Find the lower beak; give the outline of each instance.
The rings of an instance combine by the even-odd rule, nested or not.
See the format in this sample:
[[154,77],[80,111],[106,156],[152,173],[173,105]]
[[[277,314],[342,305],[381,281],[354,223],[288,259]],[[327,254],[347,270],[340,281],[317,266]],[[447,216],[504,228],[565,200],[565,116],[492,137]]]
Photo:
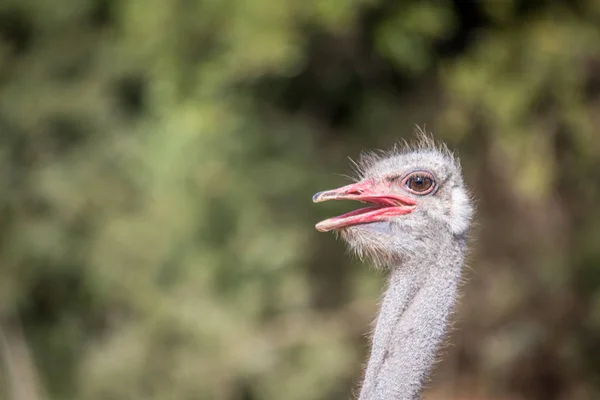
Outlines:
[[376,190],[372,181],[363,181],[336,189],[316,193],[313,197],[313,202],[317,203],[332,200],[354,200],[372,204],[372,206],[359,209],[336,217],[330,218],[320,222],[316,225],[316,229],[323,232],[355,225],[375,222],[387,220],[395,216],[407,214],[413,211],[417,202],[409,197],[391,193],[381,193]]

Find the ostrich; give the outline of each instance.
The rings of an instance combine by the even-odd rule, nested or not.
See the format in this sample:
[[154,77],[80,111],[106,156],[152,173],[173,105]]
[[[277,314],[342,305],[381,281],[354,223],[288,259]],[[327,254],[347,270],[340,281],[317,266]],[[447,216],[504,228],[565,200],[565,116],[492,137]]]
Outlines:
[[358,182],[340,188],[317,193],[312,197],[315,203],[331,200],[355,200],[370,204],[370,206],[319,222],[315,227],[319,232],[336,231],[360,257],[371,259],[377,266],[389,269],[388,284],[374,329],[370,355],[358,400],[411,400],[418,399],[434,363],[439,347],[445,336],[460,284],[468,232],[473,212],[472,202],[464,183],[459,162],[443,144],[437,144],[421,131],[415,144],[398,146],[389,152],[363,154],[357,166]]

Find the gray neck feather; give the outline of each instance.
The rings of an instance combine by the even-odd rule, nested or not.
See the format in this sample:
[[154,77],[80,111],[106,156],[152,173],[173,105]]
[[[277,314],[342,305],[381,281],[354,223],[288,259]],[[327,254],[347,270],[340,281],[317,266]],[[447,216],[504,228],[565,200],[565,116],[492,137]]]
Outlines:
[[432,369],[440,346],[447,331],[450,316],[456,301],[466,245],[464,238],[452,237],[423,247],[423,251],[405,259],[401,264],[391,269],[388,284],[374,332],[371,352],[359,400],[419,400],[421,391]]

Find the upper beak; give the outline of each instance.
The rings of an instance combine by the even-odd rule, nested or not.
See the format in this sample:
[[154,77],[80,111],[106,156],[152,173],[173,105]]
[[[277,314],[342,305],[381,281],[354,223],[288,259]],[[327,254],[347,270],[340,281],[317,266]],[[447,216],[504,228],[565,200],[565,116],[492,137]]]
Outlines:
[[316,193],[313,197],[313,202],[317,203],[330,200],[355,200],[371,204],[374,206],[359,209],[352,212],[348,213],[322,221],[316,225],[316,229],[320,231],[328,231],[354,225],[380,221],[388,219],[393,216],[406,214],[411,212],[414,208],[416,204],[415,200],[409,197],[400,195],[393,193],[382,193],[378,191],[373,181],[368,180],[352,184],[335,189]]
[[354,196],[358,196],[363,194],[371,189],[373,183],[369,182],[361,182],[352,184],[335,189],[316,193],[313,197],[313,202],[316,203],[331,200],[350,199]]

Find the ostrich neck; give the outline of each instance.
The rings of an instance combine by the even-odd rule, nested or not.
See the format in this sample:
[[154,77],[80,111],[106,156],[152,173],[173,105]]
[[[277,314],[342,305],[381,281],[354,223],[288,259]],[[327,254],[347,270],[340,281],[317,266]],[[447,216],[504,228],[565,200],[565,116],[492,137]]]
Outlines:
[[446,333],[450,315],[455,303],[462,270],[465,245],[465,239],[454,239],[442,243],[438,241],[426,251],[420,252],[418,256],[413,256],[391,270],[388,284],[374,332],[371,352],[359,400],[410,400],[419,399],[421,390],[431,370],[441,343]]

